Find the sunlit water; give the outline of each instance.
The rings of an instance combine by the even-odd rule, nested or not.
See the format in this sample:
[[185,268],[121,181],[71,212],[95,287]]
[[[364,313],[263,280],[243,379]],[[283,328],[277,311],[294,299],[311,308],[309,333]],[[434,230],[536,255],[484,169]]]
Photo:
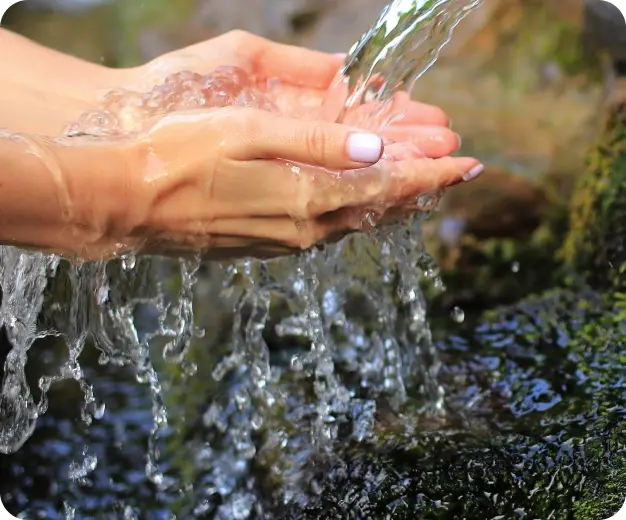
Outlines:
[[[622,425],[623,379],[614,365],[624,350],[620,340],[596,352],[583,342],[567,355],[558,350],[572,338],[572,321],[533,322],[524,330],[524,317],[504,317],[496,332],[484,331],[479,352],[466,355],[467,343],[460,340],[443,350],[456,352],[455,362],[442,368],[430,335],[420,284],[425,278],[438,285],[436,267],[423,247],[419,225],[427,210],[401,225],[376,227],[376,214],[364,215],[364,228],[374,228],[367,237],[354,235],[333,246],[270,262],[247,260],[217,269],[193,260],[177,261],[129,255],[114,261],[71,265],[56,257],[1,248],[0,279],[3,295],[0,317],[13,347],[7,356],[0,405],[0,451],[10,453],[20,449],[36,429],[54,427],[59,439],[33,449],[34,459],[71,461],[57,478],[72,484],[52,501],[55,487],[48,484],[41,501],[21,506],[34,518],[41,507],[47,517],[92,515],[103,506],[125,518],[143,518],[142,508],[163,519],[177,506],[180,517],[269,518],[285,515],[278,505],[330,512],[319,469],[347,448],[381,435],[374,423],[412,435],[416,415],[425,429],[446,425],[439,434],[467,435],[468,454],[477,428],[490,429],[517,418],[507,435],[518,451],[492,462],[509,468],[524,492],[550,496],[552,485],[582,490],[577,468],[593,463],[609,449],[576,430],[582,419],[613,433]],[[397,1],[389,6],[369,32],[352,49],[322,111],[322,117],[377,130],[402,113],[403,107],[391,103],[396,93],[407,90],[432,65],[454,27],[480,0]],[[272,97],[273,82],[253,87],[227,70],[206,77],[182,73],[147,94],[114,91],[107,100],[107,110],[87,114],[69,130],[69,135],[107,135],[136,131],[144,117],[181,108],[237,104],[281,111],[281,100]],[[82,395],[83,438],[69,420],[51,426],[45,412],[69,381],[77,383]],[[66,361],[60,364],[29,348],[44,336],[54,336],[68,347]],[[558,370],[573,369],[572,374],[548,373],[537,336],[548,333],[554,338],[543,345]],[[539,412],[545,433],[534,444],[520,441]],[[37,378],[36,389],[26,377],[27,357],[38,359],[45,375]],[[607,415],[584,397],[592,390],[614,402]],[[495,487],[489,498],[495,519],[503,496],[514,488],[515,478],[507,489]],[[506,502],[505,513],[522,517],[529,506],[520,500]],[[94,340],[100,360],[84,371],[78,359],[89,358]],[[432,208],[441,194],[433,192],[417,201],[425,209]],[[538,452],[543,454],[532,473],[523,465]],[[445,408],[463,409],[474,418],[469,423],[464,413],[448,416]],[[508,407],[503,412],[492,401],[497,390]],[[428,507],[445,508],[445,492]],[[146,478],[154,484],[151,494],[137,483]],[[551,474],[555,459],[572,461]],[[376,485],[362,476],[364,488],[375,494]],[[481,409],[489,409],[494,418],[481,422]],[[333,482],[342,482],[341,469],[333,468]],[[137,392],[135,378],[146,385],[147,393]],[[403,421],[409,400],[413,421]],[[598,378],[590,389],[583,383],[591,376]],[[393,161],[383,160],[380,169],[393,168]],[[605,442],[622,445],[619,438],[609,437]],[[558,509],[548,501],[545,512]],[[542,482],[539,469],[551,477]],[[531,353],[519,350],[525,341]],[[463,322],[461,309],[453,318]],[[515,341],[505,335],[517,330]],[[36,476],[37,468],[23,468]]]

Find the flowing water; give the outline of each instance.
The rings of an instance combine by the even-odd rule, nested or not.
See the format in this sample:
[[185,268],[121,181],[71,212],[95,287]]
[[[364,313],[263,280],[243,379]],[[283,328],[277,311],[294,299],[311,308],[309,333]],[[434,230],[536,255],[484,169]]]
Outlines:
[[[12,465],[6,472],[24,481],[5,496],[24,517],[95,517],[97,512],[121,518],[170,518],[175,510],[179,518],[280,518],[294,507],[316,509],[314,498],[328,488],[319,470],[350,446],[380,438],[376,422],[414,436],[415,420],[426,429],[451,424],[450,403],[470,411],[483,399],[484,381],[470,383],[467,369],[444,368],[443,380],[456,390],[446,398],[440,375],[441,367],[428,325],[421,285],[426,280],[441,287],[436,267],[422,245],[420,224],[442,193],[427,193],[415,202],[423,211],[401,224],[376,227],[376,207],[362,217],[370,235],[350,236],[336,245],[273,261],[245,260],[218,268],[192,258],[178,261],[128,254],[112,261],[71,264],[57,257],[3,247],[0,252],[1,320],[12,347],[6,358],[0,405],[0,452],[29,454],[21,470]],[[319,116],[377,130],[403,113],[400,97],[433,64],[455,27],[481,0],[395,0],[351,50]],[[205,77],[182,71],[148,93],[112,92],[101,110],[89,112],[67,131],[69,136],[117,134],[136,131],[147,117],[177,109],[240,104],[281,111],[281,100],[273,97],[274,82],[259,83],[230,68]],[[80,427],[54,396],[66,399],[75,386],[81,391]],[[478,374],[487,374],[494,354],[482,351],[473,362]],[[380,164],[380,175],[388,174],[394,162],[385,158]],[[59,347],[68,350],[59,363]],[[455,321],[463,322],[462,311],[455,313]],[[407,408],[413,420],[404,420]],[[419,156],[419,149],[404,152]]]

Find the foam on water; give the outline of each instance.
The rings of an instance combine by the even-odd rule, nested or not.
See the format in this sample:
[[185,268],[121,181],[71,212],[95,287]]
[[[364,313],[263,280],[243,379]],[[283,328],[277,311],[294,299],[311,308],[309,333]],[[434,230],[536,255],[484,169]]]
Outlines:
[[[372,435],[378,404],[382,398],[397,413],[406,401],[409,389],[416,389],[417,400],[430,414],[443,412],[443,390],[437,382],[438,364],[431,340],[420,283],[427,277],[439,284],[436,266],[423,247],[420,222],[437,203],[440,193],[423,194],[415,204],[423,210],[401,224],[376,227],[376,211],[364,215],[363,228],[371,231],[370,235],[351,235],[335,245],[312,249],[301,255],[270,261],[243,260],[224,267],[223,301],[234,301],[234,317],[228,353],[216,363],[213,373],[217,388],[203,415],[203,437],[196,464],[209,468],[208,475],[196,489],[199,516],[216,493],[221,497],[217,518],[242,519],[261,507],[251,491],[252,467],[265,469],[279,483],[284,501],[300,501],[317,487],[306,475],[306,467],[331,452],[340,435],[362,440]],[[193,374],[197,368],[185,359],[192,341],[204,341],[195,326],[193,300],[201,259],[175,261],[154,257],[128,255],[112,261],[71,264],[57,257],[2,247],[0,251],[0,285],[4,291],[0,316],[13,346],[6,362],[0,402],[0,453],[17,451],[34,431],[38,416],[46,411],[46,390],[61,380],[74,379],[86,396],[82,417],[86,424],[102,416],[105,410],[82,373],[78,358],[90,337],[101,351],[101,364],[133,365],[139,381],[148,384],[152,395],[154,424],[149,442],[146,475],[162,490],[177,488],[177,481],[159,469],[159,441],[169,425],[160,377],[150,357],[159,341],[166,341],[161,354],[166,362],[182,365],[186,374]],[[397,101],[433,63],[457,23],[481,0],[395,0],[353,48],[317,116],[378,131],[407,108]],[[173,75],[147,93],[118,90],[110,93],[99,110],[89,111],[68,129],[68,136],[108,136],[137,132],[157,116],[180,109],[242,105],[278,112],[285,111],[278,86],[272,79],[251,77],[237,68],[221,68],[206,76],[187,71]],[[29,348],[38,337],[50,334],[62,336],[70,354],[57,374],[40,378],[42,398],[35,404],[24,374]],[[278,321],[274,330],[279,337],[304,339],[308,349],[294,348],[287,360],[272,362],[264,334],[275,313]],[[97,467],[97,457],[89,455],[68,469],[71,477],[80,481]],[[275,301],[282,301],[289,312],[274,312]],[[167,281],[178,277],[180,288],[175,291]],[[68,519],[75,514],[71,504],[65,504]],[[299,165],[288,165],[297,176]],[[298,116],[311,117],[304,109]],[[382,161],[381,169],[393,163]]]

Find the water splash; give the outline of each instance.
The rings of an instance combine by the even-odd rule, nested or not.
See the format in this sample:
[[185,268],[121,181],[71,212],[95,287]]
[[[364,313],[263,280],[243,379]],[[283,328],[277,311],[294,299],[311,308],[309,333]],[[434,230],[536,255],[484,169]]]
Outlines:
[[[198,515],[213,509],[218,518],[244,519],[261,507],[251,491],[252,469],[268,471],[279,481],[285,503],[302,501],[317,488],[305,469],[329,453],[348,425],[348,436],[360,441],[373,435],[378,403],[382,397],[397,412],[406,403],[409,388],[416,388],[425,411],[441,413],[444,393],[437,381],[438,364],[428,328],[425,303],[419,284],[426,278],[441,286],[434,262],[424,249],[420,223],[436,205],[441,193],[423,194],[415,203],[422,211],[402,224],[376,228],[376,213],[364,215],[364,228],[374,228],[370,236],[353,235],[332,246],[269,262],[244,260],[225,268],[223,298],[235,301],[231,340],[227,352],[212,371],[217,389],[202,418],[205,435],[199,463],[211,468],[197,491]],[[200,266],[200,259],[179,261],[127,255],[111,261],[71,265],[57,257],[24,252],[11,247],[0,247],[0,283],[4,292],[0,315],[13,347],[7,359],[0,403],[0,453],[16,451],[33,432],[38,416],[46,411],[49,386],[67,378],[77,381],[86,396],[82,416],[86,424],[105,413],[80,369],[78,358],[89,340],[101,350],[101,364],[133,365],[139,381],[148,384],[152,396],[154,425],[149,440],[146,474],[163,492],[178,485],[159,468],[159,441],[169,428],[162,379],[151,356],[159,341],[165,339],[161,358],[193,372],[185,359],[194,338],[202,337],[194,322],[193,296]],[[480,4],[480,0],[395,0],[383,12],[375,24],[352,49],[318,116],[377,130],[403,114],[412,84],[433,64],[459,20]],[[238,104],[280,112],[280,100],[272,98],[274,82],[253,81],[234,69],[221,69],[208,76],[182,71],[145,94],[119,90],[108,94],[104,109],[87,112],[68,131],[68,136],[107,136],[136,131],[151,117],[177,109]],[[29,348],[38,337],[51,334],[61,336],[68,346],[69,358],[56,375],[44,377],[39,382],[42,398],[34,404],[24,373]],[[275,334],[309,347],[294,349],[287,362],[273,361],[265,337],[278,299],[290,310],[276,317]],[[67,503],[68,517],[75,512]]]

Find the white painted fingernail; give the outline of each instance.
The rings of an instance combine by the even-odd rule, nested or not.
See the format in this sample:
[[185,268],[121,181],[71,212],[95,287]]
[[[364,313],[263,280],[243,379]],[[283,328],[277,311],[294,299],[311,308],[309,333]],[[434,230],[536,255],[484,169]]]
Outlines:
[[367,133],[353,133],[348,137],[347,144],[347,149],[350,159],[357,162],[368,163],[377,163],[381,156],[383,149],[383,141],[379,135]]
[[334,53],[334,56],[344,58],[347,56],[347,53]]
[[463,175],[463,180],[466,181],[470,181],[476,178],[480,175],[481,175],[484,170],[484,165],[482,164],[478,164]]

